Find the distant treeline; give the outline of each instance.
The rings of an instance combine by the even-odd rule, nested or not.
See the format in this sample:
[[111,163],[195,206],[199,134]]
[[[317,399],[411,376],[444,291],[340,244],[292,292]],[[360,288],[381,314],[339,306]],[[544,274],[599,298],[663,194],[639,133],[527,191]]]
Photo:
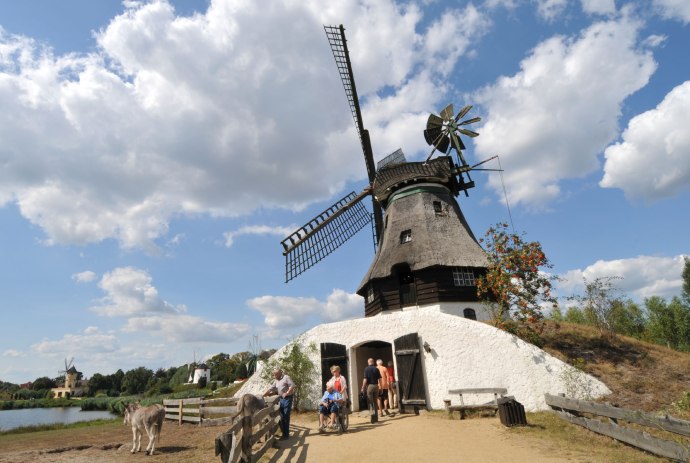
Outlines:
[[[75,396],[101,398],[140,395],[144,397],[157,397],[161,395],[189,394],[190,386],[185,386],[196,365],[190,364],[166,369],[160,368],[155,371],[142,366],[125,372],[121,369],[110,375],[96,373],[86,381],[80,381],[84,388]],[[207,384],[206,378],[202,378],[193,388],[203,389],[208,387],[212,390],[219,386],[227,385],[238,379],[245,379],[255,371],[257,360],[265,360],[276,351],[272,349],[263,351],[257,355],[247,352],[243,352],[232,355],[220,353],[205,361],[211,372],[211,383]],[[30,388],[21,388],[16,384],[0,381],[0,409],[30,407],[60,406],[61,400],[51,398],[51,389],[64,384],[64,377],[51,378],[39,377],[31,383]],[[6,404],[10,400],[13,404]],[[65,399],[65,403],[71,403]]]

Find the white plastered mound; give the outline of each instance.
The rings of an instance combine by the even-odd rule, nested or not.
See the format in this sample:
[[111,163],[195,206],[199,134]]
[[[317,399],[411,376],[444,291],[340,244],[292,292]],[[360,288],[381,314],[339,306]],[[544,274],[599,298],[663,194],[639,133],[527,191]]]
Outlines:
[[[512,335],[487,324],[443,313],[438,304],[421,308],[371,317],[319,325],[297,337],[295,341],[305,347],[312,343],[318,348],[311,358],[317,367],[321,365],[319,347],[321,343],[336,343],[345,345],[348,353],[350,371],[344,372],[352,389],[356,391],[361,387],[362,375],[368,353],[362,345],[372,341],[381,341],[393,344],[395,339],[411,333],[417,333],[419,337],[421,361],[426,384],[428,409],[444,409],[444,399],[450,399],[457,404],[457,398],[447,393],[449,389],[480,388],[503,388],[529,411],[547,410],[544,397],[546,393],[554,395],[561,393],[577,398],[598,398],[611,392],[604,383],[568,365],[539,348]],[[256,372],[235,395],[247,393],[261,394],[268,386]],[[485,395],[465,398],[465,403],[482,403],[491,398]],[[306,398],[304,405],[316,405],[320,396]],[[273,358],[281,358],[288,346],[284,346],[275,353]],[[421,347],[425,342],[431,347],[430,353]],[[321,382],[320,374],[313,378],[314,382]],[[388,349],[392,358],[392,349]]]

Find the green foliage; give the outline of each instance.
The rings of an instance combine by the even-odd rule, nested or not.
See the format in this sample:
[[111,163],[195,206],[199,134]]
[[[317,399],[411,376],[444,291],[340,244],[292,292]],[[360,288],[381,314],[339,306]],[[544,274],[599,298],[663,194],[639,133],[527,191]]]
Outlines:
[[585,315],[579,308],[574,306],[569,306],[564,317],[565,322],[581,324],[588,324]]
[[561,373],[561,378],[565,385],[566,390],[564,390],[566,397],[584,400],[592,400],[592,387],[586,377],[581,374],[585,371],[586,361],[582,358],[577,358],[572,360],[570,365]]
[[613,326],[614,332],[620,334],[633,337],[639,339],[643,337],[646,325],[646,317],[639,305],[630,300],[626,301],[616,300],[612,307],[611,319]]
[[615,335],[615,326],[616,310],[620,315],[626,311],[620,309],[624,303],[615,295],[618,291],[613,282],[622,277],[612,276],[606,277],[598,277],[593,281],[584,280],[585,289],[584,294],[572,296],[568,299],[578,301],[582,306],[582,310],[585,318],[591,320],[593,325],[597,327],[603,336],[608,337]]
[[57,387],[56,383],[53,379],[46,377],[40,377],[33,381],[31,388],[33,390],[46,390]]
[[15,409],[32,408],[64,407],[76,406],[78,405],[78,401],[62,398],[58,399],[40,398],[41,399],[21,400],[13,400],[0,402],[0,409],[5,410]]
[[484,245],[488,260],[487,272],[477,280],[477,289],[479,298],[488,303],[492,303],[496,309],[493,317],[495,326],[513,333],[530,342],[538,344],[544,325],[544,319],[542,308],[544,304],[556,305],[556,298],[551,294],[552,283],[558,279],[539,270],[552,267],[544,253],[539,242],[525,242],[519,235],[508,232],[508,225],[503,223],[489,229],[481,241]]
[[206,388],[207,384],[207,380],[206,376],[202,376],[204,377],[199,378],[199,380],[197,383],[197,387],[198,389],[202,389]]
[[142,366],[132,370],[127,371],[122,378],[121,390],[131,395],[138,394],[145,392],[149,383],[153,377],[153,371]]
[[286,347],[285,351],[281,357],[277,359],[271,359],[267,363],[261,374],[261,379],[268,383],[273,384],[274,380],[273,375],[273,371],[277,366],[286,374],[290,377],[295,384],[294,405],[295,409],[300,411],[304,409],[304,405],[309,398],[319,395],[320,389],[319,382],[314,380],[318,371],[316,366],[311,359],[317,352],[316,344],[311,343],[307,346],[303,346],[298,342],[294,341]]
[[654,296],[645,300],[645,305],[649,319],[647,324],[646,337],[653,342],[664,345],[677,350],[686,351],[690,351],[690,307],[682,303],[680,298],[674,297],[669,304],[664,299]]
[[686,256],[684,258],[684,267],[682,273],[682,279],[683,281],[681,298],[686,306],[690,306],[690,257]]

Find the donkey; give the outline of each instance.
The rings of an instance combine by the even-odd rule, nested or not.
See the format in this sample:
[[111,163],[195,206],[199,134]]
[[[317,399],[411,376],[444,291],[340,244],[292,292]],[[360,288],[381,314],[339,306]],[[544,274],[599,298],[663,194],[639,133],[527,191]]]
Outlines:
[[142,408],[138,404],[126,404],[124,412],[124,424],[128,424],[132,426],[133,440],[133,445],[131,453],[140,452],[142,434],[145,431],[149,439],[145,454],[149,455],[153,455],[155,447],[155,440],[159,439],[165,415],[165,408],[161,405],[157,404]]
[[257,412],[266,407],[265,401],[263,397],[250,394],[245,394],[238,400],[238,411],[236,417],[242,418],[245,417],[249,417],[253,415]]

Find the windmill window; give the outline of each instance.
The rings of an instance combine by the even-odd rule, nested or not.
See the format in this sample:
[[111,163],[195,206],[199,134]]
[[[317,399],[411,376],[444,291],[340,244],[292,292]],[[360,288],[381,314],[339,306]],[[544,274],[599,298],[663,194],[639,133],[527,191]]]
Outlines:
[[434,211],[437,215],[440,214],[442,214],[443,211],[442,206],[440,201],[433,201],[433,205]]
[[453,270],[453,281],[455,286],[475,286],[475,276],[473,270],[469,268],[460,267]]
[[367,290],[366,303],[370,303],[373,302],[374,298],[374,289],[372,284]]
[[463,310],[463,314],[464,318],[465,318],[473,320],[477,320],[475,310],[470,308],[466,308]]
[[411,230],[408,229],[401,232],[400,239],[400,243],[402,244],[407,243],[412,241],[412,237]]

